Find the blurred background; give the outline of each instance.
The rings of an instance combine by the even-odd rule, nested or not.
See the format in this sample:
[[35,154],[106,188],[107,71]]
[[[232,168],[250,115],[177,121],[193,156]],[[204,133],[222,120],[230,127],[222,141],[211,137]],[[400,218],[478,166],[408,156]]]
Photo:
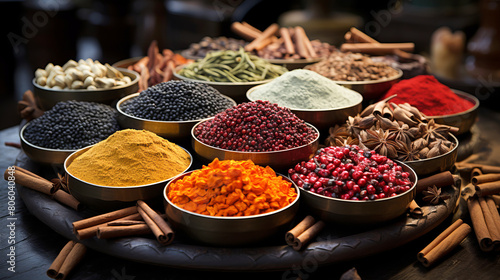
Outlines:
[[[353,26],[382,42],[415,42],[415,53],[429,54],[431,35],[438,27],[447,26],[453,31],[462,30],[469,41],[480,27],[480,2],[472,0],[444,0],[380,1],[276,0],[272,1],[256,0],[190,0],[186,1],[170,0],[95,0],[91,1],[71,0],[0,1],[2,14],[0,27],[2,38],[0,61],[0,130],[17,124],[20,120],[15,106],[25,91],[31,89],[34,71],[50,62],[61,65],[70,59],[90,58],[111,64],[122,59],[145,55],[151,40],[157,40],[161,49],[184,50],[192,43],[198,42],[205,36],[220,36],[237,37],[230,29],[230,24],[235,21],[245,21],[262,30],[275,21],[283,26],[302,25],[311,39],[318,39],[339,46],[345,33]],[[482,1],[497,5],[500,1]]]

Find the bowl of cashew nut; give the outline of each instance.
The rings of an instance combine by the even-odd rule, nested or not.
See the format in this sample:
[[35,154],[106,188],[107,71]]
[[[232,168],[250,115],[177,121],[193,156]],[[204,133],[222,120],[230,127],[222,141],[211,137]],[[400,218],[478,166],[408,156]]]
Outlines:
[[43,110],[48,110],[58,102],[71,100],[97,102],[107,104],[111,104],[123,97],[137,92],[138,88],[139,74],[134,71],[122,68],[115,68],[107,63],[103,64],[96,60],[89,59],[85,60],[81,59],[78,61],[70,60],[62,66],[50,63],[44,68],[40,68],[35,71],[35,76],[33,80],[34,92],[38,105]]

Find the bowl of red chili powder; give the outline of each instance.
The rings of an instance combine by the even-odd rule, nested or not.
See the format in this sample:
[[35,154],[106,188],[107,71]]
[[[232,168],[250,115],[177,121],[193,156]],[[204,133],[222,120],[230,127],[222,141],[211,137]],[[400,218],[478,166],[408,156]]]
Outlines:
[[477,109],[481,103],[475,96],[461,91],[452,89],[441,83],[433,75],[420,75],[413,78],[401,81],[392,86],[380,99],[384,99],[395,94],[396,96],[389,101],[398,104],[407,103],[418,108],[427,118],[432,119],[437,123],[456,127],[460,130],[455,134],[459,135],[468,132],[475,122],[477,115]]

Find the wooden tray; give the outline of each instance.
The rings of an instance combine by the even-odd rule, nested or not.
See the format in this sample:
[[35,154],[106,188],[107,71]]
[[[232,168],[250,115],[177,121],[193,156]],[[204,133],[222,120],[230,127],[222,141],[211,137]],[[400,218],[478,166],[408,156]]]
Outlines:
[[[286,270],[296,266],[303,267],[310,265],[321,265],[356,259],[390,250],[420,237],[433,229],[449,216],[456,208],[459,197],[459,189],[453,185],[442,189],[452,197],[443,203],[433,206],[422,206],[426,217],[418,219],[403,216],[377,228],[365,230],[348,228],[337,225],[328,225],[317,239],[300,252],[295,251],[286,245],[284,236],[279,236],[260,247],[222,248],[205,246],[183,237],[181,233],[177,233],[175,242],[168,246],[160,246],[153,236],[123,238],[108,240],[102,240],[95,238],[80,241],[85,245],[94,250],[117,257],[143,263],[187,269],[222,271],[259,271]],[[95,214],[87,210],[79,212],[53,201],[46,195],[18,186],[18,192],[30,212],[49,227],[66,238],[76,240],[72,230],[72,222],[89,217]],[[17,165],[42,175],[48,175],[54,177],[52,168],[38,165],[29,160],[25,154],[21,153],[16,162]],[[299,217],[305,215],[305,210],[301,208]]]

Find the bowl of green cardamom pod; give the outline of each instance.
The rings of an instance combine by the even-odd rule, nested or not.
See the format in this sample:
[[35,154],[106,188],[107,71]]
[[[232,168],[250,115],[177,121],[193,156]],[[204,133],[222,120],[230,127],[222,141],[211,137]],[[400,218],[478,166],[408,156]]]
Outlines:
[[179,66],[175,69],[174,76],[179,79],[199,82],[209,84],[223,94],[230,97],[239,103],[247,101],[246,96],[246,92],[253,87],[270,81],[278,77],[288,71],[285,67],[273,64],[247,52],[242,48],[238,51],[227,50],[208,53],[203,59],[200,59],[190,64]]

